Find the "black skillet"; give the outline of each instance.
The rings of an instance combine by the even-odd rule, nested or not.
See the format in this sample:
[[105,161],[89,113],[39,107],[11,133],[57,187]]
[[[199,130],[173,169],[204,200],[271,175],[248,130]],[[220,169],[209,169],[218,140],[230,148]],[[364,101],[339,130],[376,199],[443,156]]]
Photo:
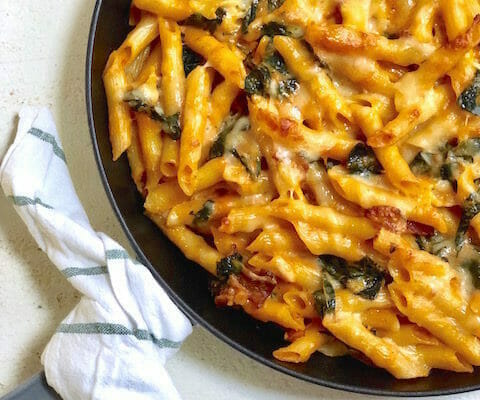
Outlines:
[[[350,357],[330,358],[317,353],[305,364],[296,365],[279,362],[272,357],[272,351],[284,344],[281,330],[270,324],[259,323],[241,312],[216,308],[208,291],[208,276],[199,266],[185,258],[182,254],[143,213],[142,200],[130,178],[128,164],[125,156],[115,163],[111,160],[111,149],[108,137],[108,118],[105,95],[101,77],[109,54],[120,45],[129,30],[128,15],[131,0],[97,0],[92,22],[87,54],[86,85],[87,109],[91,136],[100,174],[110,201],[124,230],[139,258],[143,262],[181,310],[194,321],[228,344],[257,361],[292,376],[320,385],[359,393],[396,396],[425,396],[453,394],[480,389],[480,367],[471,374],[460,374],[443,371],[435,371],[427,378],[399,381],[383,370],[366,365]],[[38,376],[9,396],[10,400],[27,398],[54,399],[47,393],[44,377]]]
[[129,239],[139,258],[150,270],[175,303],[193,320],[236,349],[264,364],[295,377],[324,386],[355,392],[382,395],[411,396],[444,395],[480,389],[480,368],[471,374],[461,374],[435,370],[428,378],[401,381],[394,378],[384,370],[368,366],[350,357],[330,358],[317,353],[305,364],[297,365],[280,362],[272,358],[272,351],[284,344],[282,331],[273,325],[260,323],[238,311],[216,308],[208,290],[208,274],[197,265],[185,258],[182,254],[143,213],[142,200],[130,178],[128,164],[125,156],[115,163],[111,160],[111,149],[108,137],[107,112],[106,101],[101,77],[108,55],[121,44],[129,30],[128,19],[130,0],[98,0],[95,8],[89,42],[87,62],[87,108],[92,139],[100,173],[112,205]]

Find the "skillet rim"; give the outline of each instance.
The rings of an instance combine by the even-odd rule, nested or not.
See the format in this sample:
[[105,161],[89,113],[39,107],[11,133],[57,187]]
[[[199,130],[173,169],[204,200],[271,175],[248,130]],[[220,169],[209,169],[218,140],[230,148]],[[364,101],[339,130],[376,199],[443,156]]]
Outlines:
[[225,343],[241,353],[260,363],[273,369],[300,380],[332,389],[341,390],[353,393],[379,396],[404,397],[416,397],[439,396],[458,394],[480,390],[480,383],[454,389],[442,389],[426,391],[420,391],[402,392],[390,390],[376,389],[337,383],[303,374],[271,361],[237,343],[205,320],[187,305],[179,295],[173,290],[168,285],[146,257],[130,231],[126,222],[118,206],[108,181],[98,145],[94,119],[92,88],[93,73],[93,57],[95,49],[95,43],[99,17],[103,4],[103,0],[96,0],[90,27],[87,47],[85,81],[85,91],[88,125],[94,154],[100,176],[109,201],[119,222],[131,246],[139,259],[149,270],[160,285],[167,293],[171,299],[191,321],[193,325],[198,324]]

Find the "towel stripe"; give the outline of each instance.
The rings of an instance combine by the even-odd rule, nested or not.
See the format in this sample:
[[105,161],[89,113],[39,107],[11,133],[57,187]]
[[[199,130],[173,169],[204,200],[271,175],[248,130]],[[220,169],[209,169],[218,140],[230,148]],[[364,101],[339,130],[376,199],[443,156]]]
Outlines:
[[10,198],[16,206],[38,205],[40,205],[48,209],[53,209],[53,207],[45,203],[40,199],[36,197],[35,198],[31,198],[24,196],[8,196],[9,200]]
[[162,338],[158,339],[152,334],[146,330],[134,329],[130,329],[120,324],[104,323],[75,323],[73,324],[62,324],[58,327],[57,332],[60,333],[89,334],[118,335],[131,335],[140,340],[150,341],[161,348],[178,348],[181,346],[181,342],[177,342]]
[[55,137],[52,135],[39,129],[35,128],[32,127],[28,132],[30,134],[38,138],[43,141],[52,145],[53,150],[54,154],[65,162],[66,162],[66,158],[64,152],[58,144]]
[[128,254],[125,250],[119,249],[114,249],[112,250],[107,250],[106,253],[106,258],[109,260],[128,259],[129,259],[129,255]]
[[72,267],[64,269],[61,272],[66,276],[64,277],[69,278],[77,276],[85,276],[98,275],[107,274],[108,270],[107,266],[98,266],[96,267],[80,268],[76,267]]

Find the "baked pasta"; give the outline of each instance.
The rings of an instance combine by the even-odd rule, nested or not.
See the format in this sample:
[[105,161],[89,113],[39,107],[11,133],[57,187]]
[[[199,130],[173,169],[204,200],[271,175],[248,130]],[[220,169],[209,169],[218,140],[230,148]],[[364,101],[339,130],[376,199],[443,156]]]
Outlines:
[[126,152],[135,184],[145,200],[146,213],[185,254],[212,274],[211,290],[217,305],[241,308],[257,320],[273,322],[284,328],[287,346],[273,351],[275,359],[296,363],[305,362],[317,351],[329,356],[351,354],[370,361],[400,379],[427,376],[432,368],[470,373],[480,362],[480,104],[478,97],[480,89],[480,2],[469,0],[133,0],[130,19],[133,29],[119,48],[111,54],[104,75],[109,111],[110,137],[115,161]]

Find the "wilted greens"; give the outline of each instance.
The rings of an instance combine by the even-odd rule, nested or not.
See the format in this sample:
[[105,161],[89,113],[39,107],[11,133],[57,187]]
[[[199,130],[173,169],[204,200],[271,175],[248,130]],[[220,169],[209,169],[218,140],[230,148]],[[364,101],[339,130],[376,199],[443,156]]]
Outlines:
[[415,175],[426,175],[449,181],[452,185],[454,190],[457,191],[457,179],[461,171],[461,166],[473,162],[475,157],[480,156],[480,138],[470,138],[460,142],[455,146],[447,143],[440,148],[434,153],[423,151],[419,152],[410,164],[410,168]]
[[458,250],[467,242],[466,233],[469,227],[471,221],[476,215],[480,213],[480,191],[477,191],[470,194],[468,198],[465,201],[462,207],[463,211],[457,231],[455,241]]
[[214,33],[223,20],[226,15],[225,9],[221,8],[217,8],[216,13],[215,11],[216,17],[215,19],[209,19],[198,13],[195,13],[191,15],[185,20],[183,22],[184,25],[188,25],[197,27],[203,29],[208,30],[212,34]]
[[193,225],[198,226],[200,226],[208,222],[214,211],[215,202],[211,200],[207,200],[199,211],[195,213],[192,212],[191,215],[193,215]]
[[415,157],[410,164],[410,168],[415,175],[424,175],[432,170],[433,160],[433,154],[428,152],[421,151]]
[[253,69],[247,76],[245,80],[245,90],[247,94],[252,95],[256,94],[261,95],[266,94],[271,81],[271,77],[269,69],[264,65],[260,65]]
[[269,11],[273,11],[278,8],[282,6],[285,1],[286,0],[268,0],[268,7]]
[[244,116],[234,115],[225,120],[221,129],[209,152],[209,158],[212,159],[223,155],[229,153],[239,160],[251,177],[257,179],[261,171],[261,157],[259,148],[255,141],[251,140],[247,135],[250,125],[248,117]]
[[366,257],[357,262],[351,263],[342,258],[330,255],[323,255],[319,257],[319,263],[323,272],[327,274],[342,286],[355,289],[353,290],[355,294],[368,299],[374,299],[381,288],[384,278],[383,273],[374,261]]
[[173,140],[178,140],[181,134],[181,130],[179,120],[180,114],[178,113],[168,116],[165,115],[161,107],[157,106],[152,106],[144,102],[144,100],[134,95],[132,91],[126,96],[125,100],[130,107],[131,108],[136,111],[145,113],[152,119],[160,122],[162,127],[162,131],[169,135]]
[[478,97],[480,89],[480,71],[477,71],[475,76],[471,85],[464,90],[459,96],[457,100],[457,104],[464,110],[469,112],[475,115],[480,115],[480,107],[478,103]]
[[250,7],[242,21],[242,27],[241,25],[242,33],[244,34],[248,33],[248,29],[249,25],[253,22],[256,16],[258,5],[258,0],[252,0],[251,6]]
[[195,52],[186,45],[184,43],[182,51],[183,64],[184,68],[185,76],[188,76],[197,66],[202,64],[205,63],[205,59],[202,56]]
[[300,27],[294,26],[288,26],[279,23],[275,21],[272,21],[262,26],[262,35],[271,37],[278,36],[287,36],[295,38],[301,38],[303,35],[303,31]]
[[462,267],[469,271],[472,279],[472,282],[475,288],[480,289],[480,254],[478,254],[478,257],[475,257],[466,262],[462,265]]
[[313,293],[314,302],[316,311],[322,318],[325,314],[330,313],[335,311],[336,303],[335,295],[335,291],[332,285],[328,279],[324,278],[322,284],[322,288],[318,290]]
[[224,258],[217,262],[217,267],[216,265],[217,273],[217,277],[221,280],[226,281],[231,274],[235,274],[236,275],[240,274],[243,268],[243,256],[239,253],[235,253]]
[[257,66],[253,65],[251,70],[245,80],[245,90],[248,95],[255,95],[270,96],[279,98],[286,97],[296,92],[299,88],[299,84],[295,77],[290,74],[284,59],[278,52],[274,50],[271,42],[267,47],[263,61]]
[[372,148],[368,146],[363,143],[358,143],[351,151],[347,161],[347,167],[348,171],[352,174],[381,174],[382,168],[376,157],[374,152]]
[[435,231],[433,235],[416,235],[416,242],[420,250],[426,251],[447,261],[449,256],[453,255],[455,252],[455,246],[453,240],[443,237],[439,232]]

